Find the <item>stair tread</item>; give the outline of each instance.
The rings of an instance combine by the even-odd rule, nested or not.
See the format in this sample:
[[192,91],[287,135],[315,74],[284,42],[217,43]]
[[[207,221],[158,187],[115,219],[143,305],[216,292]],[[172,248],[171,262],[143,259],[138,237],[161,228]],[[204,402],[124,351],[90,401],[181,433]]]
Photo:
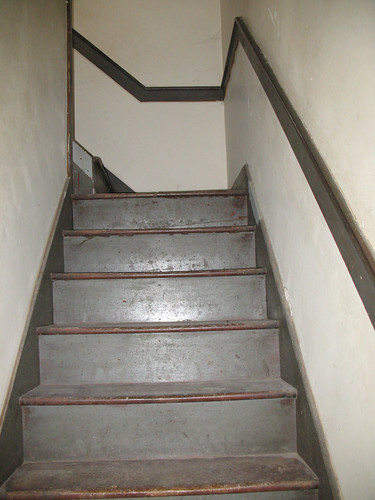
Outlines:
[[52,462],[24,463],[0,490],[0,498],[27,498],[43,498],[48,495],[48,499],[69,498],[101,498],[132,497],[192,494],[237,493],[315,489],[319,486],[317,477],[299,456],[294,453],[282,454],[180,459],[77,462]]
[[189,321],[177,322],[147,322],[141,323],[137,322],[120,324],[118,323],[83,324],[73,325],[69,324],[65,325],[48,325],[37,328],[37,335],[44,335],[75,334],[117,334],[128,333],[179,332],[213,331],[242,330],[278,329],[280,325],[278,320],[252,320],[251,321],[231,322],[226,321],[206,322]]
[[26,406],[35,405],[71,405],[120,404],[174,402],[215,401],[253,399],[296,398],[296,389],[281,379],[269,379],[267,380],[241,380],[169,382],[134,383],[109,384],[57,385],[41,385],[33,389],[20,398],[21,404]]
[[204,270],[198,271],[179,271],[171,272],[167,271],[157,272],[88,272],[79,273],[77,272],[59,273],[51,273],[51,280],[77,280],[100,279],[125,279],[148,278],[173,278],[216,277],[261,275],[266,274],[266,268],[240,268],[238,269]]
[[124,193],[108,193],[86,194],[76,194],[72,195],[72,200],[86,200],[109,199],[115,198],[119,199],[134,198],[160,198],[193,197],[216,196],[247,196],[247,192],[243,190],[231,190],[225,189],[223,190],[212,190],[190,191],[172,191],[150,192]]
[[75,237],[82,236],[92,237],[97,236],[119,236],[138,235],[161,234],[189,234],[222,233],[243,233],[254,232],[256,228],[255,226],[221,226],[217,227],[206,227],[184,228],[160,228],[138,229],[87,229],[65,230],[63,232],[63,236]]

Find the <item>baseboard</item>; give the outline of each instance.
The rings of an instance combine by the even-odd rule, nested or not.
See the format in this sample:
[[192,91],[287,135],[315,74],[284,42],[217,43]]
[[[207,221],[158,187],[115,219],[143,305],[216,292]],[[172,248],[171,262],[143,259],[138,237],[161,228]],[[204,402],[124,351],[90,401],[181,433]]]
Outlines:
[[277,262],[272,247],[265,223],[260,214],[248,166],[245,165],[236,180],[233,188],[247,190],[249,195],[250,209],[250,220],[255,220],[257,226],[256,233],[256,252],[257,266],[267,268],[267,310],[269,319],[276,319],[280,321],[280,341],[281,377],[296,388],[298,392],[296,413],[297,427],[297,451],[318,476],[320,481],[319,494],[319,500],[340,500],[342,496],[332,464],[312,391],[307,376],[294,323],[285,294]]
[[40,380],[39,371],[39,360],[38,341],[35,331],[37,326],[51,324],[53,320],[52,291],[52,285],[49,273],[63,271],[63,248],[62,229],[72,229],[72,206],[71,202],[72,186],[72,181],[67,179],[59,204],[46,249],[36,283],[24,334],[7,398],[0,423],[0,486],[6,480],[23,461],[22,422],[21,410],[19,404],[19,397],[23,394],[39,384]]

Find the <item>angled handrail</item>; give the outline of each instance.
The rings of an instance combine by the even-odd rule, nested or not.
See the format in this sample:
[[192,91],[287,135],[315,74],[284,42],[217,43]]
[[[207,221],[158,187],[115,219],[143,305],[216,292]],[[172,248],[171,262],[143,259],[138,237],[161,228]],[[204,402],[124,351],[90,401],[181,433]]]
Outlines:
[[248,29],[242,18],[236,18],[234,24],[221,85],[217,87],[146,87],[81,35],[73,30],[73,47],[140,101],[145,102],[207,101],[224,100],[238,44],[242,46],[273,108],[291,146],[342,256],[371,321],[375,328],[375,260],[373,254],[346,201],[326,164],[263,54]]
[[348,205],[326,164],[313,142],[309,134],[285,93],[262,52],[252,36],[242,18],[236,18],[233,29],[221,86],[225,92],[229,81],[238,43],[241,44],[273,108],[291,146],[324,217],[368,314],[373,326],[375,327],[375,260],[369,247],[357,223],[352,215]]
[[172,87],[146,87],[109,57],[75,30],[73,30],[73,47],[91,62],[104,72],[137,99],[141,102],[181,102],[218,101],[223,100],[223,90],[221,86]]

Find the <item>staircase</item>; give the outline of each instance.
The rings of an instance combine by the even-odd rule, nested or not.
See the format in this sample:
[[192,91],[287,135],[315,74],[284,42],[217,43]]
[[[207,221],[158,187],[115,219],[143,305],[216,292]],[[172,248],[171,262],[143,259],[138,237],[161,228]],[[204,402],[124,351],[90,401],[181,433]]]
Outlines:
[[286,500],[318,499],[318,480],[296,452],[295,406],[296,390],[280,378],[278,323],[267,319],[265,269],[256,268],[254,227],[249,226],[247,194],[241,191],[209,191],[207,192],[81,195],[73,196],[74,230],[64,232],[65,273],[52,275],[54,291],[54,325],[39,328],[41,385],[21,397],[24,431],[24,463],[0,489],[1,499],[76,499],[169,497],[195,495],[198,499],[210,494],[212,499]]

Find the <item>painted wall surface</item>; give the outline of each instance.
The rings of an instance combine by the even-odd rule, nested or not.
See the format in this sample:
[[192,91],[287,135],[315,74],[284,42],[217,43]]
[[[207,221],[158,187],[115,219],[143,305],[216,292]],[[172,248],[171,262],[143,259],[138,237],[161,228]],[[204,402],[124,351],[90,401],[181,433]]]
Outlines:
[[1,0],[0,5],[0,59],[2,63],[0,74],[0,169],[1,173],[0,194],[0,347],[0,407],[3,408],[20,347],[39,270],[54,216],[66,177],[66,5],[64,0]]
[[145,86],[165,86],[216,85],[220,84],[222,75],[222,60],[220,12],[220,0],[215,0],[144,0],[74,0],[74,28],[98,47]]
[[[205,189],[212,188],[223,188],[227,186],[223,103],[218,102],[184,103],[140,103],[75,51],[76,140],[94,155],[101,157],[106,167],[136,191]],[[196,1],[184,0],[75,0],[74,25],[76,29],[145,85],[163,86],[220,85],[222,76],[220,6],[219,0]]]
[[245,17],[248,26],[296,110],[301,117],[341,190],[364,236],[375,254],[375,165],[373,152],[374,134],[375,100],[371,98],[375,83],[375,3],[371,0],[306,0],[302,2],[298,0],[262,0],[221,0],[228,14],[223,21],[223,54],[226,54],[232,27],[232,17],[239,15]]
[[[331,235],[279,123],[242,48],[238,48],[225,105],[229,185],[233,182],[242,166],[247,163],[250,168],[260,218],[264,220],[283,281],[285,294],[296,329],[300,349],[342,495],[346,500],[373,499],[375,490],[375,406],[373,364],[375,353],[375,333]],[[375,6],[372,2],[320,1],[250,1],[222,0],[223,43],[225,52],[235,15],[243,16],[340,185],[369,241],[374,244],[374,200],[375,172],[371,164],[370,137],[374,137],[375,110],[368,85],[374,85],[375,73],[371,63],[374,59]]]
[[225,145],[223,103],[140,103],[123,89],[76,52],[75,57],[76,140],[94,155],[100,156],[107,167],[135,191],[185,190],[196,189],[223,188],[227,186],[226,182]]

